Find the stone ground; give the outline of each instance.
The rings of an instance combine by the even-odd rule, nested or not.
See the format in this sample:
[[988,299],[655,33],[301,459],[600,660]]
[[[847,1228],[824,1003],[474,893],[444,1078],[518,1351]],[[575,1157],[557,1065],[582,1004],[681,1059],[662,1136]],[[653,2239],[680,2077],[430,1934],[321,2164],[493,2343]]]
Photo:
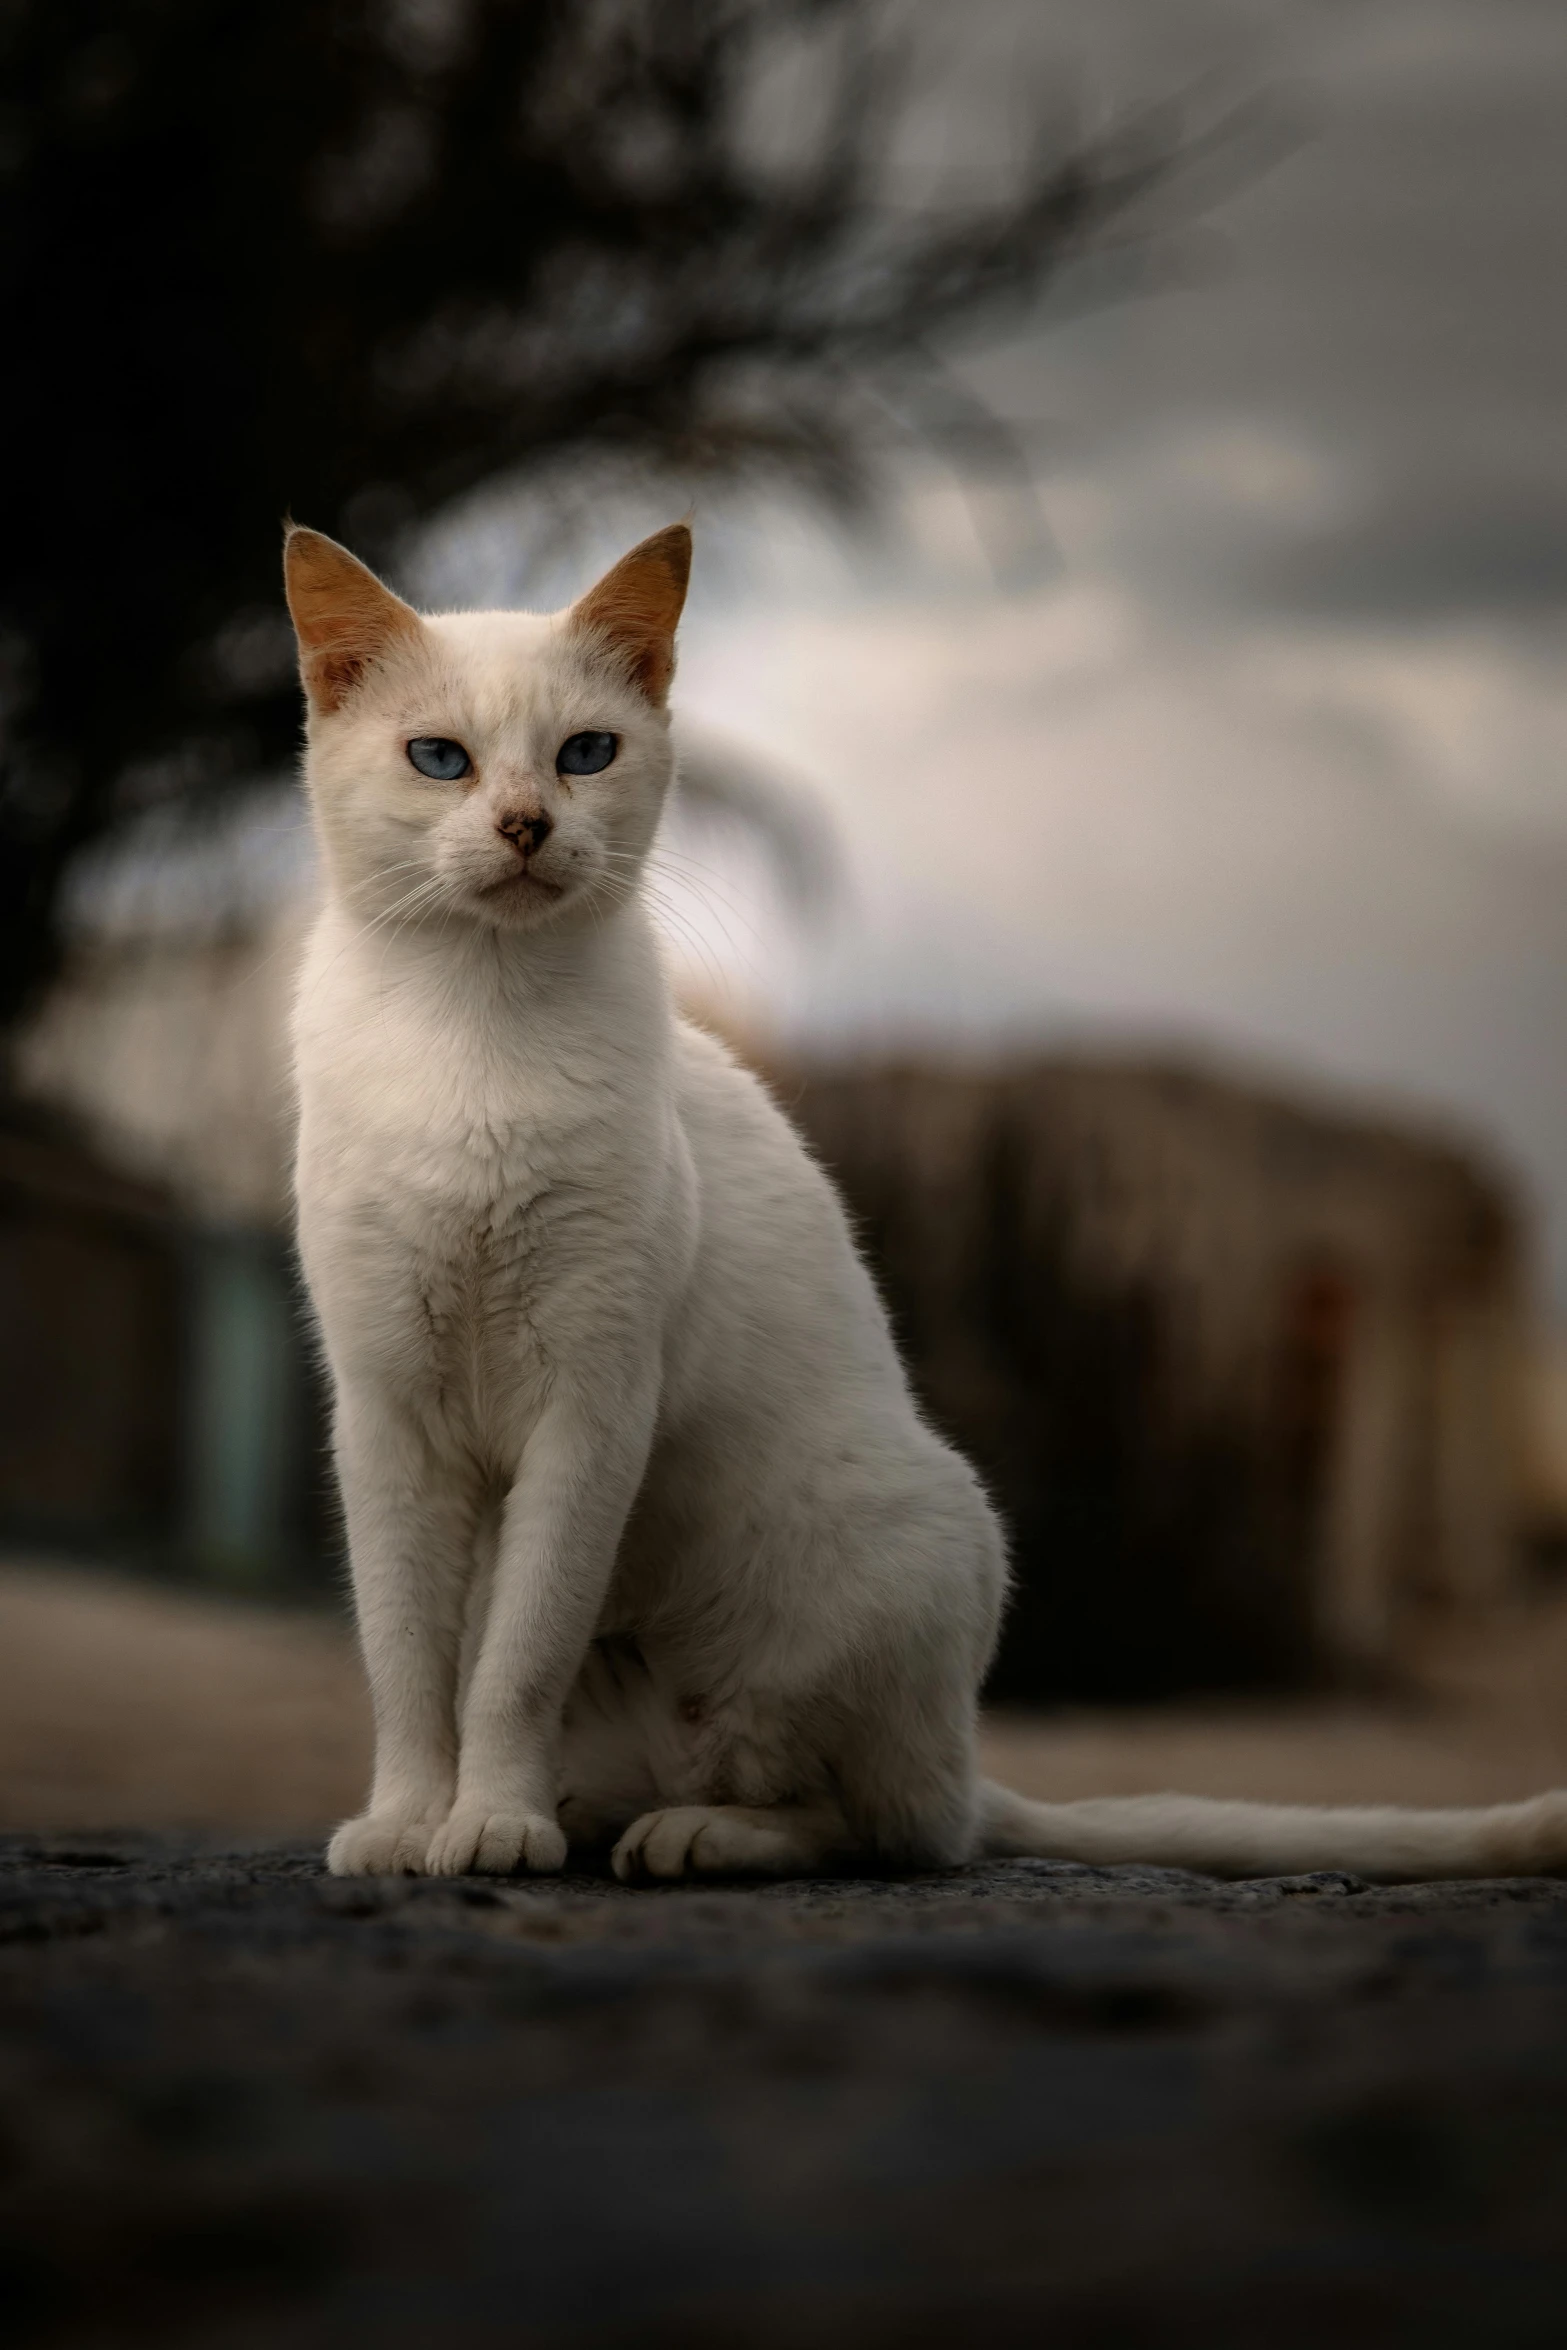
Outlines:
[[[0,2002],[0,2331],[27,2350],[440,2350],[520,2344],[576,2350],[913,2350],[956,2343],[1072,2350],[1321,2350],[1557,2350],[1567,2339],[1567,1882],[1378,1890],[1335,1875],[1224,1886],[1174,1873],[1016,1863],[917,1881],[627,1890],[593,1874],[548,1882],[331,1882],[320,1870],[320,1823],[356,1800],[365,1764],[363,1701],[340,1628],[96,1578],[21,1567],[1,1574]],[[990,1725],[991,1764],[1040,1793],[1158,1784],[1313,1798],[1487,1799],[1567,1777],[1567,1613],[1559,1601],[1457,1650],[1400,1694],[1271,1712],[1215,1709]]]
[[0,2300],[19,2345],[416,2350],[492,2344],[901,2350],[963,2342],[1117,2350],[1137,2345],[1547,2348],[1567,2339],[1567,1884],[1508,1883],[1376,1892],[1340,1876],[1221,1886],[1172,1873],[1016,1863],[919,1881],[631,1892],[590,1876],[553,1883],[331,1882],[313,1850],[219,1850],[126,1836],[0,1843]]

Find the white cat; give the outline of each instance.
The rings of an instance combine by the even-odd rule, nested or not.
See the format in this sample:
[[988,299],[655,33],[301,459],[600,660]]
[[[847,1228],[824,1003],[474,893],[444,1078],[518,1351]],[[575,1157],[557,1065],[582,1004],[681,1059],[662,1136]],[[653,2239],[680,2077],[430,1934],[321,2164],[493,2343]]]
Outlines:
[[330,1842],[335,1872],[557,1870],[571,1842],[609,1843],[622,1878],[951,1865],[986,1854],[1159,1861],[1233,1873],[1340,1867],[1386,1876],[1537,1870],[1567,1863],[1567,1794],[1480,1812],[1296,1811],[1167,1796],[1044,1806],[978,1780],[974,1710],[1006,1590],[1003,1537],[973,1473],[921,1419],[833,1188],[759,1084],[674,1012],[638,881],[672,777],[666,701],[691,552],[679,525],[644,541],[567,613],[418,616],[331,539],[293,529],[284,563],[308,703],[308,780],[326,882],[297,997],[299,1238],[336,1395],[336,1452],[377,1735],[371,1803]]

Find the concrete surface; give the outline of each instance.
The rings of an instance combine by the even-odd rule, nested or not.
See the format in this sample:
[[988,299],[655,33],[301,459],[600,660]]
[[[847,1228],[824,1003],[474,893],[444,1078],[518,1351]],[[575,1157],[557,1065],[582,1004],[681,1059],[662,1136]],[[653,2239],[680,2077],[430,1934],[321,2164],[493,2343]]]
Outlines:
[[166,1838],[0,1839],[0,2300],[16,2343],[334,2350],[513,2344],[841,2350],[960,2344],[1114,2350],[1151,2345],[1540,2350],[1567,2340],[1567,1884],[1517,1883],[1373,1891],[1340,1876],[1224,1887],[1172,1873],[1017,1863],[918,1881],[629,1892],[593,1876],[539,1883],[330,1882],[311,1850],[215,1850]]

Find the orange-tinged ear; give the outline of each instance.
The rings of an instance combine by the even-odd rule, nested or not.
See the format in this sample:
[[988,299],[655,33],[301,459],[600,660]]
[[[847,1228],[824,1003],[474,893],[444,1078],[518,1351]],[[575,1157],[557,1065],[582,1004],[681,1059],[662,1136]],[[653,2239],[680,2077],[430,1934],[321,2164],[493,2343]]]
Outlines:
[[418,615],[340,544],[312,529],[290,525],[285,538],[284,557],[285,590],[298,641],[301,675],[307,694],[318,709],[328,712],[338,709],[370,669],[399,643],[412,642],[422,631]]
[[687,525],[681,522],[657,532],[632,549],[571,609],[571,623],[604,639],[625,664],[631,678],[656,706],[664,704],[675,667],[674,638],[685,600],[691,562],[692,538]]

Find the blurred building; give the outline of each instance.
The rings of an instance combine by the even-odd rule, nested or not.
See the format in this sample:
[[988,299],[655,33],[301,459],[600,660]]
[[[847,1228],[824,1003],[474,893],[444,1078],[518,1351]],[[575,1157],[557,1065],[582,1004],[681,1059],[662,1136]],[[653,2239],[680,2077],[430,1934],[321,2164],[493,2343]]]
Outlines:
[[1061,1060],[989,1073],[915,1066],[814,1076],[791,1099],[795,1114],[846,1192],[927,1409],[977,1462],[1011,1523],[1020,1582],[994,1684],[999,1695],[1150,1695],[1181,1688],[1297,1681],[1314,1672],[1387,1668],[1425,1613],[1495,1604],[1519,1572],[1529,1334],[1521,1215],[1505,1181],[1473,1153],[1378,1122],[1341,1116],[1253,1086],[1172,1067]]
[[310,854],[295,793],[263,785],[199,834],[166,836],[155,814],[130,843],[83,869],[69,969],[17,1043],[18,1081],[45,1113],[0,1136],[0,1274],[12,1353],[0,1391],[0,1538],[189,1571],[243,1589],[324,1585],[338,1544],[324,1441],[324,1402],[287,1230],[290,1135],[285,1028]]
[[0,1539],[13,1545],[191,1572],[236,1588],[303,1587],[318,1581],[330,1538],[331,1504],[320,1437],[321,1403],[303,1305],[281,1233],[193,1217],[172,1193],[109,1164],[68,1120],[9,1108],[0,1119],[0,1407]]
[[0,1506],[12,1538],[138,1540],[171,1521],[178,1508],[181,1261],[178,1229],[165,1196],[106,1167],[58,1122],[12,1112],[0,1120],[0,1362]]

